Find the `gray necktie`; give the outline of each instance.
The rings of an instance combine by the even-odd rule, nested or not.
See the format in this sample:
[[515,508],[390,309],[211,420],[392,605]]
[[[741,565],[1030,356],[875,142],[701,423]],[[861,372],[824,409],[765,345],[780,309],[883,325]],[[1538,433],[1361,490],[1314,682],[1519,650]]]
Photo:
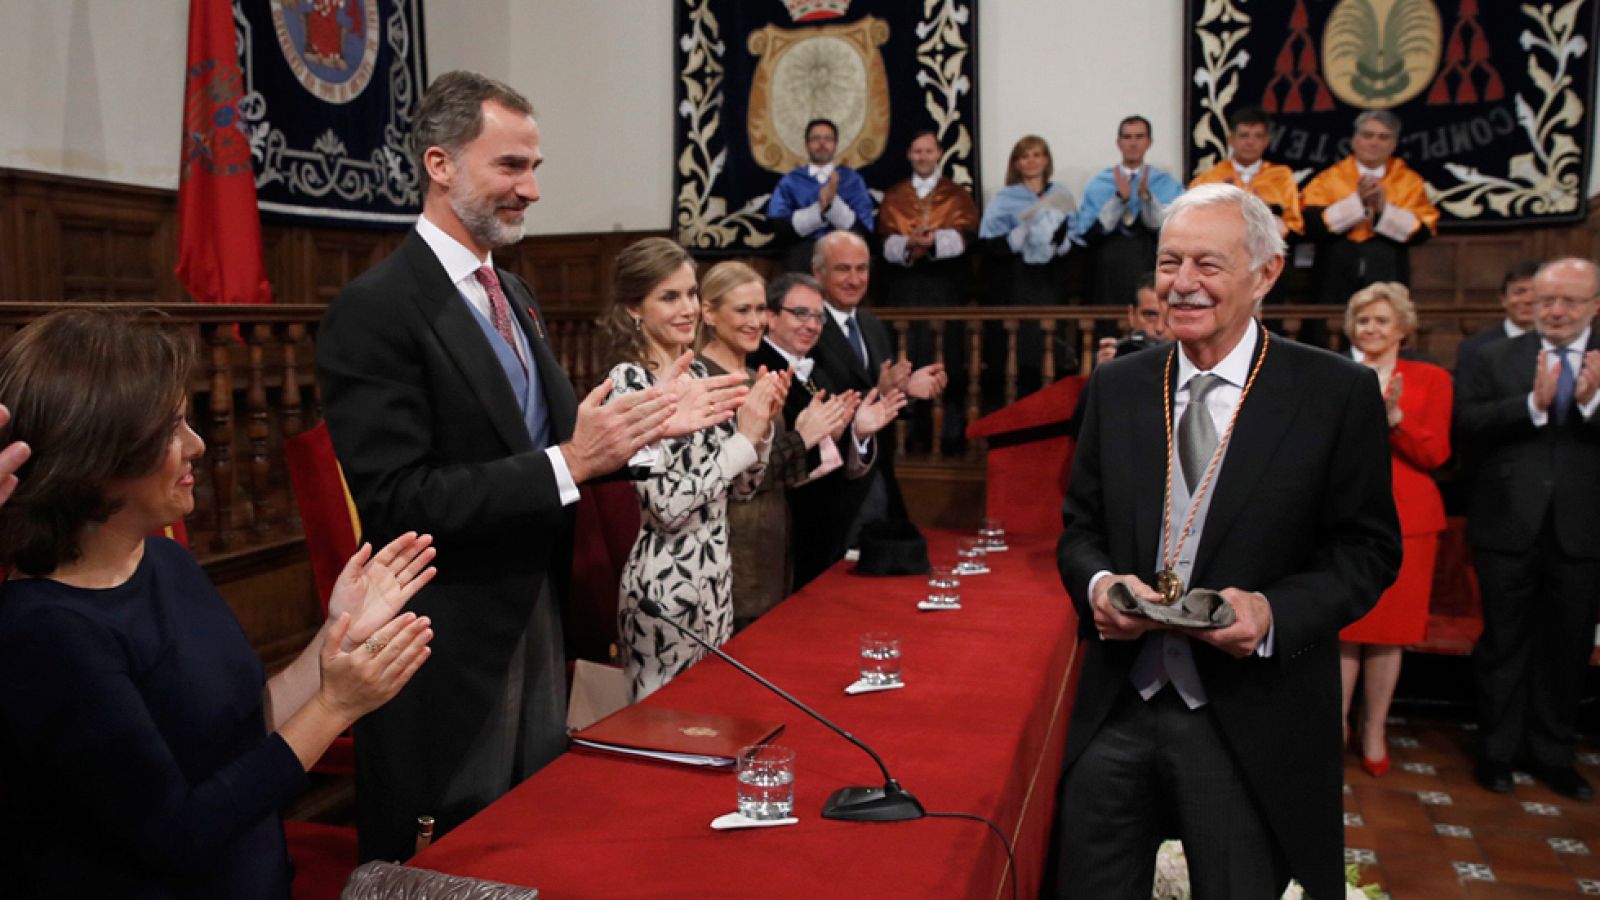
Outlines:
[[1199,374],[1189,381],[1189,400],[1179,425],[1179,455],[1186,483],[1191,494],[1197,490],[1201,479],[1216,449],[1218,439],[1212,417],[1205,404],[1208,393],[1224,380],[1215,375]]

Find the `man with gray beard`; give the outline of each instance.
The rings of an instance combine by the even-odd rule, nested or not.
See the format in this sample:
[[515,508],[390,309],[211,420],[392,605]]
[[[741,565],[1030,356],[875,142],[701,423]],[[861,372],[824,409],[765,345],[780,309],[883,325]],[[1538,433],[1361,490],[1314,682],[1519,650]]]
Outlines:
[[682,379],[691,353],[655,387],[604,403],[612,387],[605,381],[579,402],[549,343],[532,293],[519,277],[494,265],[491,250],[520,241],[525,208],[538,199],[539,133],[529,102],[508,86],[472,73],[451,71],[435,80],[418,106],[412,143],[426,193],[418,225],[394,253],[347,286],[330,307],[318,335],[317,366],[330,434],[359,513],[363,540],[381,545],[406,530],[432,533],[440,553],[439,574],[410,604],[435,622],[434,657],[388,706],[355,726],[361,857],[402,860],[412,854],[418,816],[433,816],[440,834],[477,812],[565,750],[565,665],[558,598],[569,580],[573,517],[579,484],[614,473],[651,442],[724,421],[743,400],[742,374],[718,379]]

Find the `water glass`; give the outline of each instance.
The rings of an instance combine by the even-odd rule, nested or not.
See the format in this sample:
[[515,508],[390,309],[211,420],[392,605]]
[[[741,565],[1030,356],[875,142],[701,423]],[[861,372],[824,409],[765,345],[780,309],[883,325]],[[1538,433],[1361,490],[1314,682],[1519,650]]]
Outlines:
[[978,535],[988,552],[997,552],[1007,550],[1006,533],[1001,519],[992,517],[986,517],[982,521]]
[[888,685],[901,683],[901,652],[899,638],[891,634],[875,632],[862,635],[860,639],[860,677],[862,682],[869,685]]
[[793,807],[794,751],[781,745],[766,744],[743,747],[737,755],[737,798],[738,812],[748,818],[758,820],[782,819],[791,816]]
[[950,566],[935,566],[929,571],[927,603],[942,606],[952,606],[959,605],[961,599],[960,592],[961,580],[955,568]]
[[967,575],[985,574],[989,572],[986,560],[986,546],[982,539],[974,538],[967,538],[961,540],[958,545],[957,554],[958,564],[955,569],[958,574]]

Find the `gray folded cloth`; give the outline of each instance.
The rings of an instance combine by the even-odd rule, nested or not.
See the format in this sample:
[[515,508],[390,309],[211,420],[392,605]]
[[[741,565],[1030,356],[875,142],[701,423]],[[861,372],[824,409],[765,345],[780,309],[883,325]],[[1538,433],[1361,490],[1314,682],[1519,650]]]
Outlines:
[[1217,591],[1201,588],[1191,590],[1175,604],[1170,606],[1141,600],[1121,581],[1110,585],[1108,596],[1114,608],[1126,615],[1140,615],[1162,623],[1177,626],[1208,629],[1230,626],[1236,619],[1233,608]]
[[445,874],[435,871],[373,860],[353,871],[341,894],[341,900],[537,900],[539,893],[536,889]]

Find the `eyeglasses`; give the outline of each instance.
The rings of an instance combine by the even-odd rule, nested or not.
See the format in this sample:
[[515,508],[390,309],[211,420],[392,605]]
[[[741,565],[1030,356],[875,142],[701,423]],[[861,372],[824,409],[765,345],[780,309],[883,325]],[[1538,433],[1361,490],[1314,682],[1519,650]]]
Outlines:
[[1537,304],[1543,308],[1551,308],[1559,306],[1565,309],[1576,309],[1591,301],[1600,294],[1593,294],[1583,297],[1577,297],[1542,295],[1536,297]]
[[811,311],[803,308],[787,307],[782,307],[783,311],[789,314],[803,324],[809,322],[814,321],[820,323],[824,320],[825,313],[821,311]]

